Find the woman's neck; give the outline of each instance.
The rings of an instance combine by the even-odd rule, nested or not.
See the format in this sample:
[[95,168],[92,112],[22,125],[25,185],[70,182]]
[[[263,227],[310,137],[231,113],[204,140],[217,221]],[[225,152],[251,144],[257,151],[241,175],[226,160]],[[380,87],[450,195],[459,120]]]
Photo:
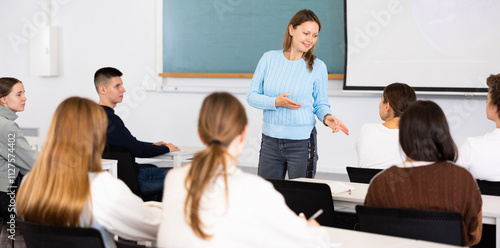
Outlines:
[[303,52],[297,51],[293,51],[293,49],[289,49],[291,50],[284,52],[285,57],[289,60],[291,61],[295,61],[300,59],[303,58],[304,54]]
[[383,123],[384,126],[390,129],[399,129],[399,123],[400,117],[391,117],[387,119],[386,118],[385,123]]

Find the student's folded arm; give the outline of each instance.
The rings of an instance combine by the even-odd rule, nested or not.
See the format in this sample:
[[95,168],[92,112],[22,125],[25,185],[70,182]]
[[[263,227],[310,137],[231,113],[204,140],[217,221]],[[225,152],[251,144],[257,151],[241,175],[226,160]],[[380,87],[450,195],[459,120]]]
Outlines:
[[113,120],[113,125],[108,132],[108,143],[113,146],[124,147],[130,151],[135,157],[144,158],[148,158],[153,157],[164,154],[169,152],[171,150],[166,146],[157,146],[152,143],[148,142],[144,142],[139,140],[134,136],[132,134],[120,119],[117,118],[116,120]]
[[12,150],[15,157],[13,159],[13,163],[20,172],[25,175],[32,169],[36,160],[38,156],[38,152],[31,147],[27,140],[24,136],[20,129],[19,129],[15,123],[12,124],[14,125],[11,129],[15,135],[15,142],[13,145]]

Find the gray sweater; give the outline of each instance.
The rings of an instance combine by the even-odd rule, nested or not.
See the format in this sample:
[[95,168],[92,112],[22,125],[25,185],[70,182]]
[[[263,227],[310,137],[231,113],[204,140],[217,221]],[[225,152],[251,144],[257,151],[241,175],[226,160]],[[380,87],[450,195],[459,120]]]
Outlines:
[[32,149],[28,142],[21,131],[18,125],[14,122],[18,117],[14,112],[0,105],[0,191],[4,192],[8,192],[8,187],[15,179],[20,172],[24,175],[32,169],[38,155],[38,152]]

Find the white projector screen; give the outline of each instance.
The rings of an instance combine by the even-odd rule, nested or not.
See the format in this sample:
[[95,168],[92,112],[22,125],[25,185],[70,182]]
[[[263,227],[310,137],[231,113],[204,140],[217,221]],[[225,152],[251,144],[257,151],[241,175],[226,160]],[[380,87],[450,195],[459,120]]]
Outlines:
[[346,65],[344,81],[344,90],[382,90],[386,85],[396,82],[407,83],[418,91],[455,92],[487,92],[486,79],[490,74],[500,74],[500,1],[496,0],[351,0],[345,0],[346,50]]

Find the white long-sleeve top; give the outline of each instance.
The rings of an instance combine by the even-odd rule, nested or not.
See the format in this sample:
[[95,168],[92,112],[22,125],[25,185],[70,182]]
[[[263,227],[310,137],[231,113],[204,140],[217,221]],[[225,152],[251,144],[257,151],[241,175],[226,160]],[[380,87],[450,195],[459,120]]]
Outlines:
[[466,142],[459,148],[459,157],[456,164],[468,169],[472,176],[476,179],[492,181],[500,181],[500,160],[498,160],[497,154],[500,149],[500,130],[498,128],[482,136],[472,137],[468,138]]
[[207,189],[202,197],[200,216],[205,226],[204,231],[214,236],[210,239],[204,240],[196,236],[186,221],[184,213],[184,206],[187,193],[184,182],[190,165],[186,165],[169,171],[165,183],[163,199],[163,217],[158,236],[158,246],[173,248],[236,247],[240,248],[253,247],[265,248],[286,247],[294,248],[315,247],[327,247],[330,238],[324,229],[308,226],[306,221],[298,216],[291,210],[287,206],[282,195],[273,188],[272,184],[257,176],[243,172],[234,165],[229,169],[228,184],[228,201],[225,194],[224,179],[220,177]]
[[91,184],[92,210],[93,220],[92,227],[98,229],[102,234],[107,247],[115,247],[113,240],[113,235],[116,234],[123,238],[133,240],[155,240],[161,219],[161,208],[147,206],[143,200],[137,196],[120,180],[115,178],[107,172],[101,172],[99,173],[89,173]]
[[372,168],[385,169],[395,165],[401,164],[405,159],[405,155],[400,148],[398,139],[399,129],[390,129],[379,123],[370,123],[362,126],[356,141],[356,149],[358,156],[358,166],[364,168]]

